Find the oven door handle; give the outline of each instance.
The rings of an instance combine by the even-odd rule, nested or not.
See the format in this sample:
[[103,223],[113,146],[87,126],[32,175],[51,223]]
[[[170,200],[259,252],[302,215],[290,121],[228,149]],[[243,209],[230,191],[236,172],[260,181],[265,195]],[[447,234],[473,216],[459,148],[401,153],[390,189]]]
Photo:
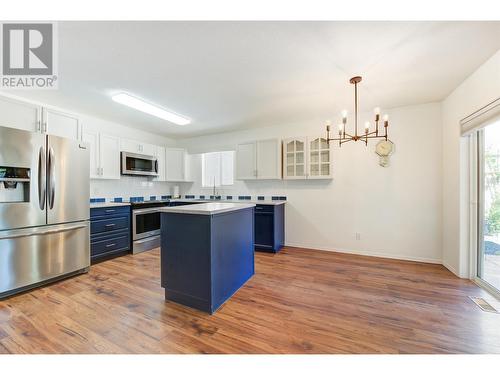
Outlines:
[[157,207],[153,208],[135,209],[132,210],[133,215],[136,216],[141,214],[145,214],[150,213],[160,212],[160,209]]

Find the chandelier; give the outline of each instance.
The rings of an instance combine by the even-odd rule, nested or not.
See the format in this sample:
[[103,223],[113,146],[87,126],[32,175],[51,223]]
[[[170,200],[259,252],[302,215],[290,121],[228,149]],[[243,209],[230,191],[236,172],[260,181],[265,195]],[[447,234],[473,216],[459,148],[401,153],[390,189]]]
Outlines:
[[383,123],[384,131],[380,130],[380,132],[384,134],[379,134],[380,108],[375,108],[374,111],[375,123],[374,130],[370,132],[370,122],[366,121],[363,134],[358,134],[358,97],[357,86],[362,80],[362,76],[358,76],[351,78],[349,82],[354,85],[355,101],[354,134],[350,134],[346,132],[347,116],[347,110],[343,110],[341,113],[342,117],[342,123],[338,125],[338,138],[330,137],[330,130],[331,122],[327,121],[326,125],[327,135],[327,142],[334,141],[339,141],[339,147],[344,143],[352,141],[363,141],[367,147],[368,139],[385,139],[387,142],[388,136],[387,130],[388,126],[388,116],[386,113],[383,117]]

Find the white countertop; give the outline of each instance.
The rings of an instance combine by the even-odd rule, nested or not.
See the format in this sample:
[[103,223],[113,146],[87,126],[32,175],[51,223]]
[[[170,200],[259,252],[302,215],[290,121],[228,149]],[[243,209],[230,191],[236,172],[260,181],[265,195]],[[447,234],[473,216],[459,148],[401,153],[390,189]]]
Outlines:
[[130,203],[126,202],[96,202],[94,203],[90,203],[90,208],[113,207],[122,206],[130,206]]
[[173,207],[163,207],[158,209],[158,211],[168,213],[194,214],[203,215],[210,215],[228,212],[235,211],[243,209],[255,207],[255,204],[241,203],[209,202],[211,203],[203,203]]
[[256,204],[269,205],[279,205],[284,204],[288,201],[284,200],[240,200],[236,199],[232,200],[220,199],[216,200],[212,199],[203,200],[197,199],[183,199],[180,198],[176,199],[170,199],[170,202],[194,202],[192,203],[201,202],[205,202],[209,203],[214,202],[228,203],[243,204],[251,204],[258,205]]

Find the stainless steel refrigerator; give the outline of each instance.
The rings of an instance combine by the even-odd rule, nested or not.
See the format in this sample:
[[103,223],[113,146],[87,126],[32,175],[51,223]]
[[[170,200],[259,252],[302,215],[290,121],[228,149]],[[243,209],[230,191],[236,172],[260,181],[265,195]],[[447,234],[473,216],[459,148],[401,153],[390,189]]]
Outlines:
[[88,271],[90,264],[89,215],[89,151],[86,144],[72,140],[54,136],[3,127],[0,127],[0,298],[67,276]]

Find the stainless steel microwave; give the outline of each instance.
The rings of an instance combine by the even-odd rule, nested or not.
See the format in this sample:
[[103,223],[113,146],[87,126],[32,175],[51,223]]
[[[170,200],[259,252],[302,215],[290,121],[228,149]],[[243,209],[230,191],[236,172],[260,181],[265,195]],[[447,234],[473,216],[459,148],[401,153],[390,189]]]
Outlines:
[[127,152],[121,152],[121,174],[124,175],[156,176],[158,176],[158,159],[154,156],[145,155]]

